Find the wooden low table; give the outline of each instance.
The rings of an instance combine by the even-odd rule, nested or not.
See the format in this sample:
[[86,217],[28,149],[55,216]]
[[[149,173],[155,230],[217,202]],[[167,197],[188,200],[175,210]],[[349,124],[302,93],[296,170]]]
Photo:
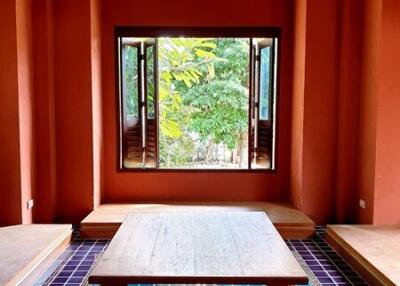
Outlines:
[[89,283],[95,283],[105,285],[126,285],[130,283],[147,283],[190,284],[201,283],[214,284],[258,284],[279,285],[308,284],[307,276],[269,219],[264,212],[191,212],[129,213],[125,219],[104,254],[99,260],[89,277]]

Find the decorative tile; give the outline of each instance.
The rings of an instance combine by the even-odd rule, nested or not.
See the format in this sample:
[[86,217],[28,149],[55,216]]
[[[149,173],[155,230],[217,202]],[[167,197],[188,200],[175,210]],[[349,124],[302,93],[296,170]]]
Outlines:
[[82,240],[75,238],[65,250],[54,262],[50,268],[34,285],[43,285],[62,286],[66,285],[75,286],[82,285],[85,281],[92,266],[95,260],[106,248],[109,242],[108,240]]
[[[325,228],[319,225],[316,229],[316,235],[313,239],[305,240],[287,240],[286,243],[309,277],[310,282],[309,285],[340,286],[359,286],[368,285],[358,273],[338,254],[331,248],[324,239]],[[54,262],[38,281],[33,285],[40,286],[63,286],[67,285],[72,286],[86,285],[88,275],[96,260],[105,250],[110,240],[83,240],[79,238],[79,232],[76,230],[74,240],[67,248]],[[129,284],[133,286],[156,286],[151,284]]]

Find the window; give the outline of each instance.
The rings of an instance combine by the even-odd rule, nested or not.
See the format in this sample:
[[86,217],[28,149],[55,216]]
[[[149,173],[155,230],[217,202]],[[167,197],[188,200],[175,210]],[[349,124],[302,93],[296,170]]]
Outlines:
[[177,169],[194,170],[273,170],[275,166],[275,117],[277,58],[277,37],[234,37],[230,35],[222,37],[209,36],[170,36],[160,35],[149,37],[133,36],[129,35],[117,35],[118,58],[119,122],[119,168],[131,170]]

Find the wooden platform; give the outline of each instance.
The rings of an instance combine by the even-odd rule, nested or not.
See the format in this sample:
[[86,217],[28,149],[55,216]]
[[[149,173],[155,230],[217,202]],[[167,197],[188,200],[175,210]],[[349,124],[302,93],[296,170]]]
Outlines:
[[38,276],[40,271],[48,267],[47,258],[57,254],[69,243],[72,232],[72,225],[39,225],[33,224],[31,225],[19,225],[0,228],[0,285],[32,285],[33,280]]
[[326,240],[357,270],[358,270],[371,285],[400,285],[400,226],[394,226],[380,227],[368,225],[328,225],[326,233]]
[[123,285],[140,283],[147,284],[159,283],[166,284],[257,284],[280,285],[307,284],[309,279],[281,237],[264,212],[234,212],[210,211],[204,212],[194,211],[190,212],[135,212],[128,214],[107,249],[94,268],[89,277],[89,283],[94,283],[106,285]]
[[264,211],[268,216],[279,232],[284,238],[308,238],[313,236],[315,232],[315,223],[303,213],[287,204],[271,203],[258,203],[250,202],[246,203],[228,202],[184,202],[171,202],[169,203],[145,204],[105,204],[100,206],[86,217],[81,223],[81,236],[89,238],[112,238],[128,213],[136,211],[143,212],[189,211],[219,210],[228,211]]

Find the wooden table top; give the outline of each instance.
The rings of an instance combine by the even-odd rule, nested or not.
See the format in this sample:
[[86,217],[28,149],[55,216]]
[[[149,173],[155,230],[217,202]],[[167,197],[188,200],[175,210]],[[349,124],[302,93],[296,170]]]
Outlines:
[[196,283],[289,285],[294,284],[307,284],[308,280],[307,276],[269,219],[264,212],[233,212],[209,211],[207,212],[175,212],[131,213],[127,216],[105,252],[96,265],[89,277],[89,283],[95,283],[107,285],[125,285],[129,283],[169,283],[192,284]]

